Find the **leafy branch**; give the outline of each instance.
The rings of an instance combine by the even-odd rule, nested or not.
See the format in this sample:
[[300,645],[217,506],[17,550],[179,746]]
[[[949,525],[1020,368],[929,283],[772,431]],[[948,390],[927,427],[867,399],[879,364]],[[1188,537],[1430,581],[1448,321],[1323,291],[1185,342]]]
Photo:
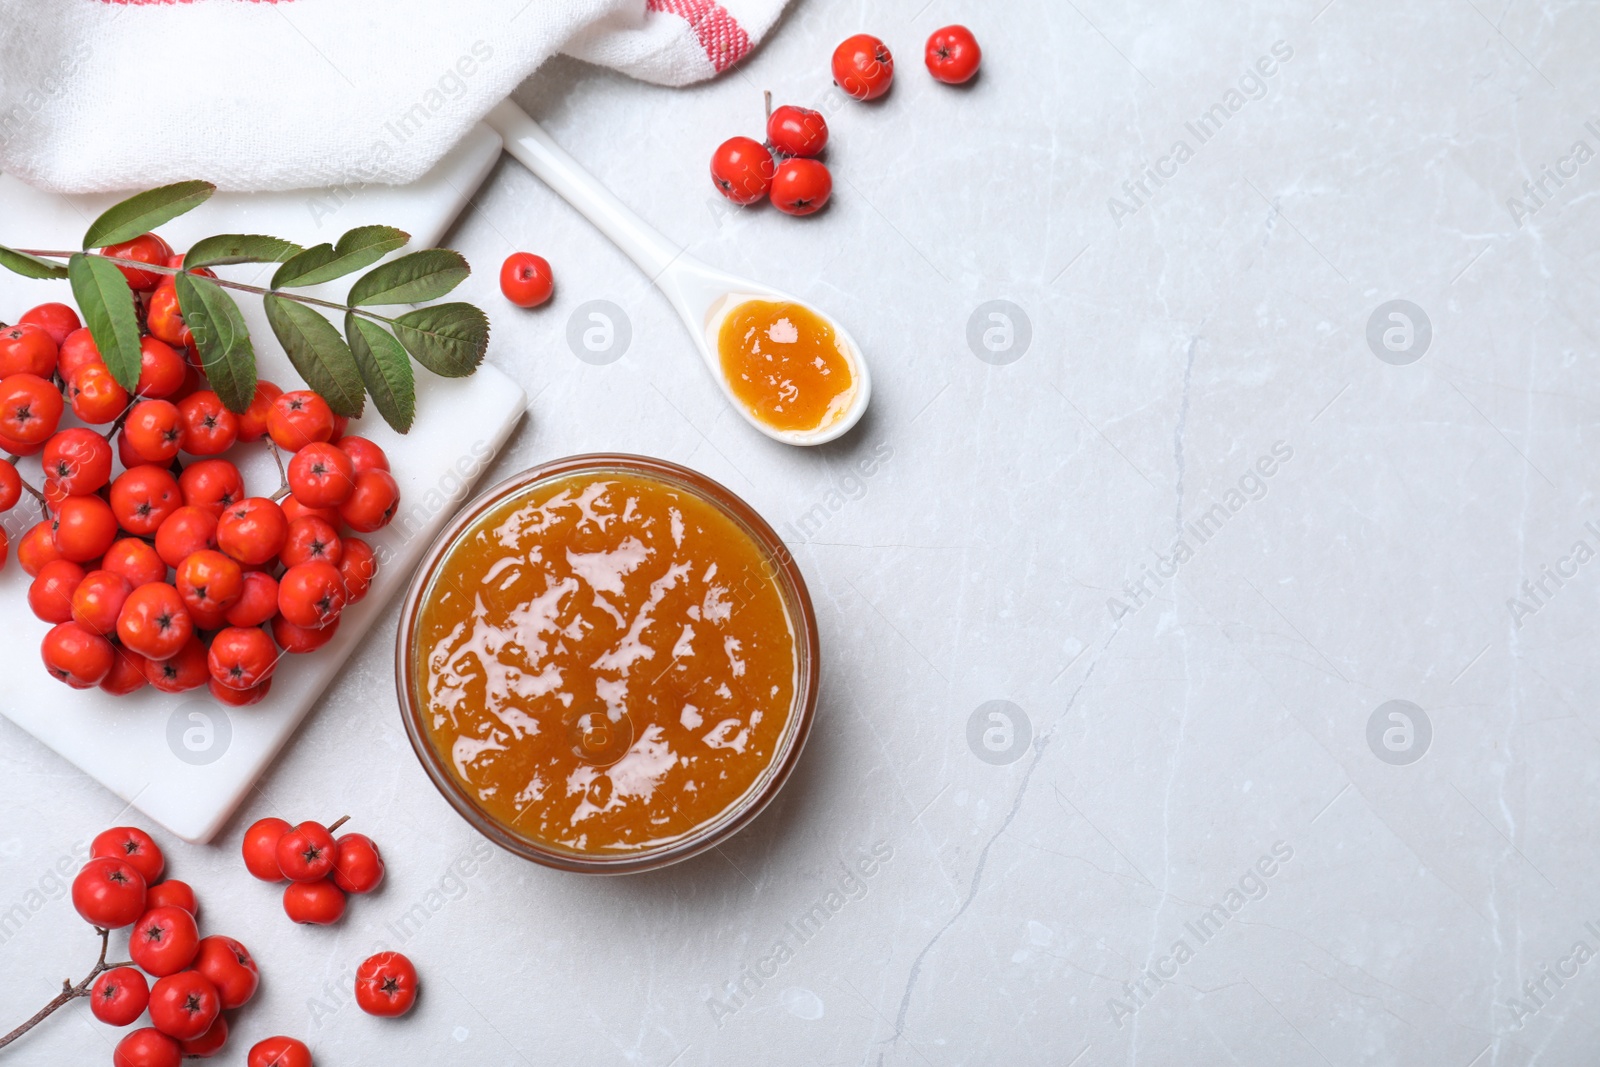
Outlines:
[[[297,372],[339,415],[359,416],[369,394],[382,417],[398,432],[408,432],[415,416],[415,382],[411,359],[442,377],[464,377],[474,372],[486,354],[489,332],[488,316],[469,302],[430,304],[390,318],[371,309],[440,300],[470,275],[470,267],[459,252],[434,247],[378,262],[409,243],[409,234],[390,226],[359,226],[336,241],[305,248],[281,238],[252,234],[222,234],[194,243],[178,268],[107,254],[105,249],[125,243],[202,204],[215,190],[208,182],[182,182],[142,192],[111,207],[88,227],[82,251],[0,248],[0,266],[29,278],[67,280],[109,373],[130,393],[135,391],[140,369],[141,320],[136,297],[119,266],[171,276],[182,315],[212,389],[229,409],[242,413],[253,400],[257,382],[255,353],[246,324],[229,290],[261,296],[269,324]],[[279,263],[268,288],[216,277],[209,267],[249,263]],[[360,271],[343,303],[292,291],[333,281]],[[339,313],[342,330],[323,311]]]

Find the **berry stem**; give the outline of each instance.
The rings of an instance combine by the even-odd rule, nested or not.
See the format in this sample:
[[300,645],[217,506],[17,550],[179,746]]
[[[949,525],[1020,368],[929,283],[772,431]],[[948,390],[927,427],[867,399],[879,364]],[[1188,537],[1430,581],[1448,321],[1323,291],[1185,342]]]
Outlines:
[[113,441],[117,432],[122,428],[130,414],[133,406],[137,403],[139,399],[133,398],[102,436],[109,442]]
[[348,821],[350,817],[346,814],[328,826],[329,834],[335,831]]
[[[49,510],[46,498],[25,479],[19,479],[22,487],[39,503],[47,515]],[[5,458],[14,468],[20,461],[20,457],[12,455]]]
[[106,958],[110,930],[103,928],[95,927],[101,938],[101,946],[98,959],[89,974],[79,984],[73,985],[70,979],[63,980],[61,992],[25,1022],[0,1038],[0,1048],[4,1048],[22,1036],[54,1012],[72,1000],[90,995],[90,987],[95,979],[104,971],[118,967],[129,966],[128,962],[107,963]]
[[281,453],[275,441],[268,437],[269,448],[280,474],[280,488],[272,499],[276,500],[287,494],[289,488],[285,467],[281,457]]
[[[373,320],[391,324],[395,323],[395,319],[377,314],[363,307],[354,307],[284,290],[261,287],[221,278],[207,278],[219,286],[262,296],[273,295],[305,304],[343,312],[352,312]],[[118,257],[108,256],[98,252],[82,253],[68,251],[30,249],[21,251],[25,254],[42,258],[68,259],[77,254],[93,255],[118,265],[149,272],[171,275],[195,272],[177,268]]]
[[764,96],[765,118],[769,124],[772,113],[772,94],[770,90],[764,90],[763,94]]

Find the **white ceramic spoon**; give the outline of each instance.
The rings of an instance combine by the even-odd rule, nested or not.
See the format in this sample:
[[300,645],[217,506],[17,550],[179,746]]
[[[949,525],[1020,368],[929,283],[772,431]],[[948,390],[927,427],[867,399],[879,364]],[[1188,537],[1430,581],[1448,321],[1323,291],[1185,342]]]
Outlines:
[[[857,343],[840,323],[801,299],[759,283],[712,268],[683,251],[635,214],[564,151],[534,120],[509,100],[498,104],[484,120],[500,134],[508,152],[586,217],[637,264],[670,301],[688,327],[705,364],[731,405],[754,427],[775,440],[793,445],[816,445],[831,441],[850,431],[865,411],[872,392],[868,367]],[[733,308],[750,299],[787,302],[805,306],[833,326],[854,381],[845,407],[829,422],[813,430],[780,430],[763,423],[732,394],[717,351],[717,338],[724,319]]]

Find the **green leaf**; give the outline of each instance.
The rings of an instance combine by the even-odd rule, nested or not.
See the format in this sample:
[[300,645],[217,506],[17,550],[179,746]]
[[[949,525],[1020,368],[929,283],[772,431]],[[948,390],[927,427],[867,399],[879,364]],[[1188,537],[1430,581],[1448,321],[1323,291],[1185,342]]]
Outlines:
[[69,258],[68,271],[73,294],[101,357],[115,380],[131,393],[136,389],[141,367],[140,331],[134,296],[127,280],[115,264],[100,256],[78,253]]
[[271,236],[243,234],[225,234],[202,239],[193,245],[184,256],[184,267],[190,268],[239,263],[280,263],[301,251],[301,247],[291,242]]
[[409,358],[398,341],[377,323],[348,312],[345,321],[345,332],[367,390],[385,421],[399,433],[407,433],[413,423],[415,412],[415,394],[414,377]]
[[450,303],[421,308],[401,316],[394,322],[395,335],[409,353],[432,372],[445,377],[464,377],[472,374],[485,357],[489,336],[489,323],[486,315],[475,306],[465,303]]
[[68,277],[68,271],[66,266],[50,262],[0,245],[0,266],[25,277],[37,279],[58,279]]
[[232,412],[243,412],[253,400],[257,381],[255,356],[246,325],[236,304],[224,289],[206,277],[181,271],[175,277],[175,285],[184,322],[190,330],[211,387]]
[[365,268],[408,242],[411,235],[393,227],[374,225],[352,229],[339,238],[337,245],[323,244],[308,248],[289,259],[277,272],[271,282],[272,288],[321,284]]
[[375,268],[356,281],[346,301],[353,306],[419,303],[444,297],[470,275],[470,266],[459,252],[446,249],[428,249],[409,254]]
[[161,225],[203,203],[215,190],[215,186],[205,181],[186,181],[149,190],[122,201],[108,209],[93,222],[84,236],[83,249],[100,248],[128,241]]
[[362,377],[354,356],[336,328],[320,313],[301,303],[270,293],[263,298],[268,320],[294,366],[310,387],[327,401],[334,412],[352,418],[360,415],[364,405]]

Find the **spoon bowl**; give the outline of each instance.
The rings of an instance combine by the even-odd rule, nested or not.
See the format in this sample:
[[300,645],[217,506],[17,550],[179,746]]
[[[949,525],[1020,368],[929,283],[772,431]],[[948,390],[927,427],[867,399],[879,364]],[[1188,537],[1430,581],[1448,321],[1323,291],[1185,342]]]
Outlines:
[[[498,104],[484,120],[500,134],[508,152],[584,215],[647,274],[684,321],[706,367],[730,404],[758,431],[782,443],[805,446],[823,444],[846,434],[863,416],[871,396],[870,370],[859,346],[840,322],[803,300],[759,282],[711,267],[685,252],[636,215],[564,151],[535,121],[509,100]],[[835,334],[840,353],[852,373],[852,384],[843,407],[818,427],[801,430],[781,430],[762,421],[735,396],[724,370],[717,345],[720,328],[730,312],[750,299],[802,305],[829,323]]]

